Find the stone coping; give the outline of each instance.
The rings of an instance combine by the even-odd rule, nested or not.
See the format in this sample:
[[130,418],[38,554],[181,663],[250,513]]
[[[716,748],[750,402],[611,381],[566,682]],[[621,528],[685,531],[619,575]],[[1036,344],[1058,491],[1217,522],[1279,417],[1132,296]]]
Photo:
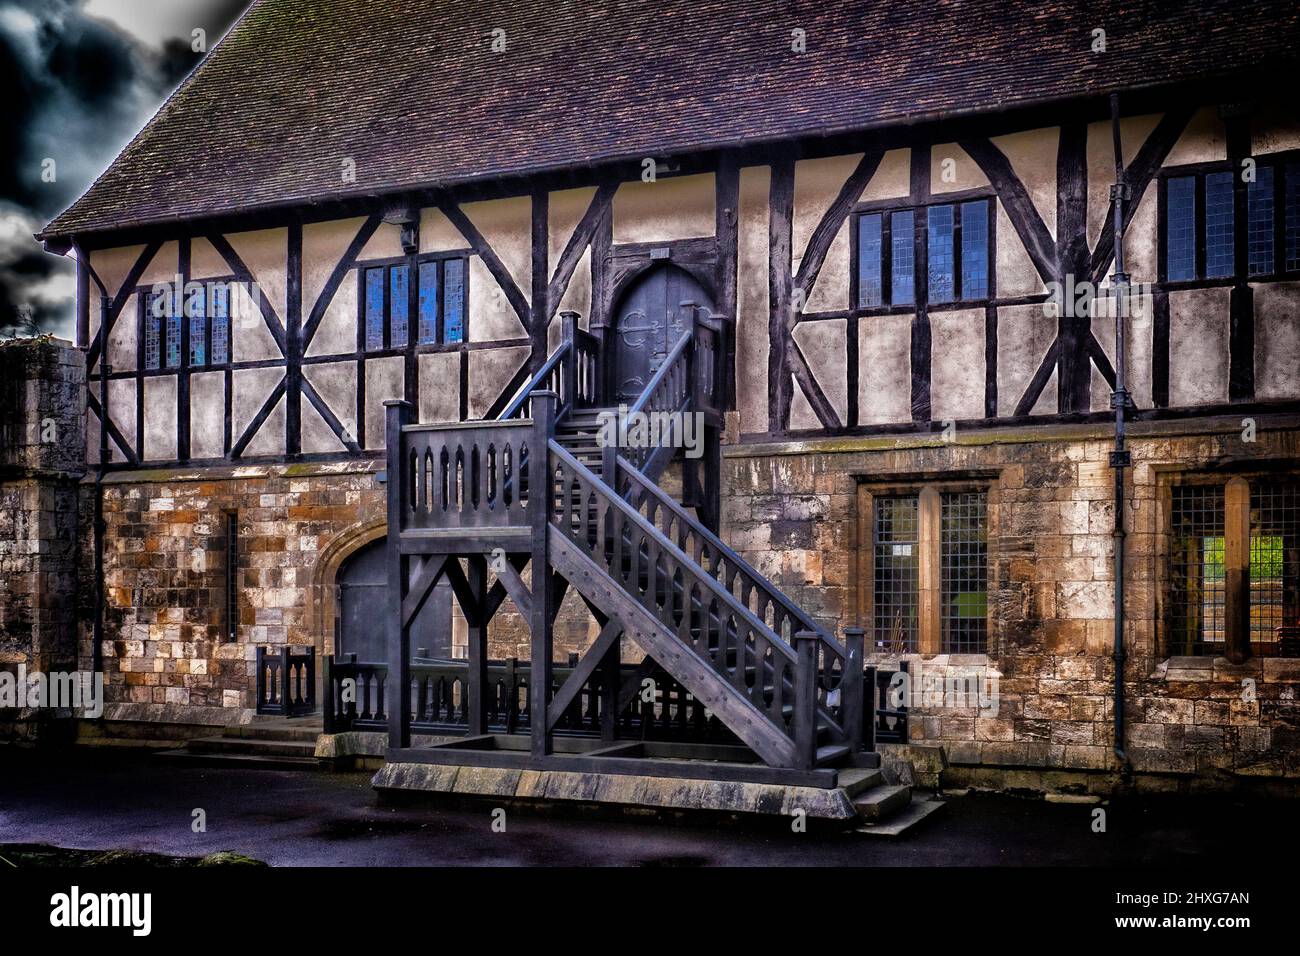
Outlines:
[[846,790],[765,784],[682,779],[640,775],[516,769],[389,762],[375,774],[371,784],[377,791],[499,798],[508,800],[600,805],[626,809],[719,812],[786,818],[801,810],[810,818],[848,823],[859,817]]

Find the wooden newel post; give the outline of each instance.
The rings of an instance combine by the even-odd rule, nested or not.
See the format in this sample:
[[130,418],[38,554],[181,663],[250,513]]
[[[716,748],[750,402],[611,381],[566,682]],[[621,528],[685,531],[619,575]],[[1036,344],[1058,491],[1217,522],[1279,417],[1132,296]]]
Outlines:
[[336,733],[335,703],[332,668],[333,654],[323,654],[322,659],[322,693],[323,731],[327,734]]
[[281,660],[280,669],[279,701],[281,712],[284,716],[291,716],[292,706],[294,698],[293,690],[294,682],[291,653],[288,645],[282,645],[279,656]]
[[817,736],[816,717],[817,695],[817,654],[820,637],[814,631],[799,631],[794,636],[794,645],[797,657],[794,685],[795,696],[793,725],[796,749],[796,769],[808,771],[815,768]]
[[555,496],[553,476],[550,468],[548,442],[552,435],[557,396],[553,391],[534,391],[531,395],[533,433],[529,451],[529,509],[532,520],[531,531],[530,688],[531,752],[534,757],[546,756],[552,752],[549,712],[552,678],[553,618],[554,590],[551,586],[547,539]]
[[841,710],[842,721],[853,753],[863,749],[864,679],[864,629],[859,627],[849,627],[844,629],[846,656],[844,668]]
[[563,340],[568,346],[568,350],[564,358],[563,387],[562,403],[564,408],[571,409],[576,406],[578,393],[577,387],[579,362],[578,335],[578,312],[566,311],[560,313]]
[[388,400],[383,403],[386,409],[387,493],[388,641],[388,715],[389,747],[396,749],[407,748],[410,744],[410,726],[412,717],[409,627],[402,621],[402,607],[410,585],[409,558],[402,553],[400,543],[403,509],[403,497],[407,490],[402,458],[402,429],[413,421],[414,411],[412,404],[402,400]]

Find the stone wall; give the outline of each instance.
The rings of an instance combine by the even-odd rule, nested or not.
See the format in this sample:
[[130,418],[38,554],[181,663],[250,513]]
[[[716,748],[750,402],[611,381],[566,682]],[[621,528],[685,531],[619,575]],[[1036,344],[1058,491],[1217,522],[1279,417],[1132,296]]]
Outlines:
[[[13,672],[21,664],[28,672],[71,671],[76,667],[76,615],[78,596],[78,483],[85,469],[82,453],[85,370],[82,352],[59,340],[33,339],[0,343],[0,667]],[[35,714],[20,714],[21,727],[8,722],[13,712],[0,718],[0,737],[18,731],[25,736],[38,733],[40,722],[30,720]]]
[[[858,483],[906,483],[975,474],[989,476],[989,655],[946,655],[917,661],[925,668],[982,663],[1001,676],[996,715],[963,708],[914,708],[909,725],[912,740],[944,746],[952,778],[1006,783],[1010,767],[1034,771],[1041,785],[1048,770],[1113,771],[1113,601],[1113,474],[1107,462],[1112,441],[1105,425],[960,432],[954,443],[928,438],[842,440],[729,448],[724,467],[724,538],[828,627],[840,628],[858,621],[858,549],[871,546],[859,540]],[[1281,462],[1300,470],[1300,433],[1293,418],[1258,419],[1258,441],[1243,442],[1241,418],[1132,426],[1133,468],[1129,476],[1126,594],[1126,739],[1133,770],[1153,775],[1194,775],[1200,782],[1252,777],[1293,778],[1300,773],[1300,659],[1255,658],[1237,667],[1220,658],[1167,658],[1158,648],[1158,596],[1163,560],[1162,476],[1165,468],[1207,469],[1235,462]],[[1255,680],[1255,701],[1242,692],[1246,677]],[[884,664],[896,657],[873,655]],[[978,769],[998,768],[991,777]]]
[[[385,533],[386,490],[375,478],[383,463],[310,464],[110,473],[104,490],[106,615],[104,654],[108,718],[184,724],[224,724],[248,720],[254,705],[256,647],[314,646],[319,654],[334,653],[334,585],[339,566],[357,550]],[[507,600],[489,628],[489,653],[492,658],[529,657],[527,626]],[[584,648],[591,638],[585,608],[572,596],[566,598],[556,639],[556,659]],[[237,514],[239,541],[236,641],[225,635],[227,549],[224,523],[229,513]],[[83,626],[82,658],[91,656],[89,620]],[[454,644],[463,652],[465,633],[462,622],[455,622]]]

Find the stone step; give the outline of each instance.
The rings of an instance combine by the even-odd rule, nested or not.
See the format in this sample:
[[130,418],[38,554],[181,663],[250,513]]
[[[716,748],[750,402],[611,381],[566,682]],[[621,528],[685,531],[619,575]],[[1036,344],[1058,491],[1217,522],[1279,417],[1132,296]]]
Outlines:
[[229,739],[247,739],[280,740],[315,743],[318,736],[324,732],[323,722],[317,721],[272,721],[227,727],[222,731],[222,736]]
[[155,758],[200,766],[223,767],[239,767],[255,769],[298,770],[318,771],[327,769],[322,761],[312,758],[241,753],[195,752],[185,749],[162,750],[154,754]]
[[850,754],[850,747],[846,744],[827,744],[817,748],[815,760],[816,766],[823,767],[836,763]]
[[878,785],[864,791],[853,800],[853,804],[862,818],[868,821],[881,821],[907,806],[911,800],[911,787],[904,785]]
[[315,749],[315,740],[309,741],[244,738],[235,738],[222,736],[191,739],[187,744],[187,750],[196,753],[229,753],[267,756],[305,758],[314,759]]
[[867,790],[880,784],[883,779],[881,772],[877,769],[862,767],[850,767],[839,770],[838,779],[839,786],[851,798],[855,797]]
[[945,805],[943,801],[926,797],[920,797],[912,800],[908,806],[882,821],[874,823],[866,821],[853,832],[860,834],[881,837],[896,837],[905,833],[938,811]]

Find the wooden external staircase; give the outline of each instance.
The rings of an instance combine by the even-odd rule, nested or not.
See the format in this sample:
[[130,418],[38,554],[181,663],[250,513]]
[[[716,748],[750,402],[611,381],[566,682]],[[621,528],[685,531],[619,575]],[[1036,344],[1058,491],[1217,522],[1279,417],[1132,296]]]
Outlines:
[[[874,715],[864,690],[863,634],[850,628],[839,641],[718,538],[721,415],[726,393],[726,322],[694,310],[694,318],[630,408],[607,406],[600,339],[580,328],[575,313],[564,313],[562,343],[493,420],[444,425],[416,423],[409,402],[387,402],[389,581],[397,627],[383,673],[367,674],[361,714],[339,702],[340,680],[361,678],[357,662],[326,662],[325,726],[385,723],[392,761],[712,779],[834,788],[844,767],[870,771],[880,765],[870,738]],[[457,679],[438,674],[439,662],[411,661],[409,628],[435,585],[447,578],[469,625],[468,661]],[[559,602],[572,588],[599,625],[599,635],[584,654],[563,666],[553,663],[553,631]],[[529,623],[532,664],[489,662],[487,655],[487,623],[508,598]],[[666,440],[622,446],[602,440],[603,412],[633,419],[641,412],[665,424]],[[454,711],[463,718],[464,737],[435,746],[411,747],[411,733],[429,732]],[[703,430],[702,455],[685,459],[679,446],[686,414]],[[681,499],[663,491],[658,482],[673,459],[681,460]],[[625,637],[646,655],[636,663],[621,660]]]

